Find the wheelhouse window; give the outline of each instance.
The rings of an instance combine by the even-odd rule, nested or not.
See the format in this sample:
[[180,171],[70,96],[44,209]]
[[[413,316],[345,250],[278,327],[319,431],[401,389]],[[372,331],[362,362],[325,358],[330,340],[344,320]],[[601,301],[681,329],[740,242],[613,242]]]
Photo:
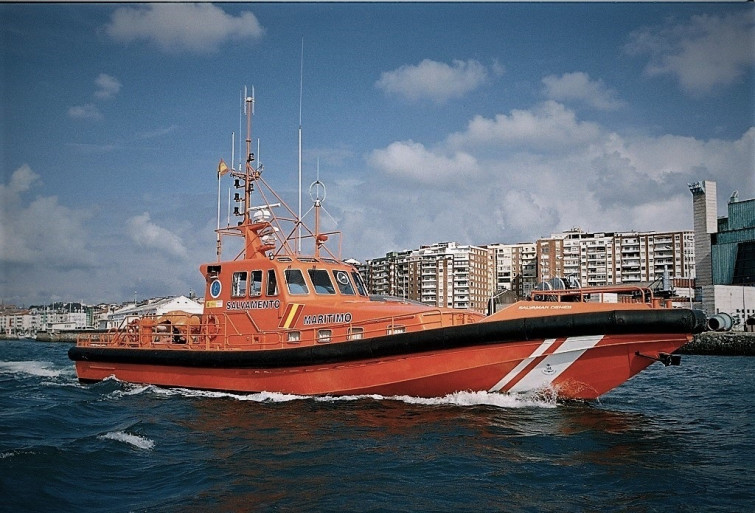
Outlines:
[[274,269],[269,269],[267,273],[267,285],[266,294],[269,296],[278,296],[278,290],[276,274]]
[[301,271],[297,269],[287,269],[284,273],[289,293],[295,295],[303,295],[309,293],[304,277]]
[[360,295],[364,296],[368,296],[367,288],[362,279],[359,273],[355,271],[351,272],[354,282],[356,285]]
[[251,272],[251,278],[250,297],[256,297],[261,296],[262,292],[262,280],[263,272],[260,270],[255,270]]
[[355,291],[352,285],[347,272],[340,270],[334,270],[333,275],[335,279],[341,294],[350,295],[355,295]]
[[314,289],[317,294],[335,294],[335,289],[326,270],[322,269],[309,269],[308,273],[312,282]]
[[234,272],[232,278],[232,289],[231,293],[232,297],[243,297],[246,295],[247,283],[247,277],[248,273],[245,271],[241,271],[237,272]]

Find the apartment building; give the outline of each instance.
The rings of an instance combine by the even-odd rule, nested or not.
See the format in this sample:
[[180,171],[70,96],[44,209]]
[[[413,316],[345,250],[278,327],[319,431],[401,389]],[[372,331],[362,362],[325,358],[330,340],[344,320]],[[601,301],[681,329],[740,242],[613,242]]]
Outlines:
[[32,336],[40,331],[49,331],[55,329],[80,329],[89,326],[87,312],[79,310],[74,312],[61,310],[35,309],[28,310],[0,311],[0,335],[13,335]]
[[408,280],[408,257],[412,251],[402,251],[398,252],[389,252],[383,257],[377,258],[358,265],[357,268],[364,279],[370,293],[377,295],[386,295],[400,297],[407,299],[410,298]]
[[529,243],[493,244],[484,246],[462,245],[455,242],[442,242],[410,250],[388,253],[383,257],[368,261],[359,268],[372,293],[397,296],[435,306],[470,309],[485,313],[490,298],[506,291],[511,291],[519,298],[526,298],[538,283],[557,277],[575,277],[584,286],[600,286],[627,283],[652,282],[667,272],[670,278],[690,280],[695,279],[694,233],[690,231],[668,232],[602,232],[588,233],[577,228]]
[[485,246],[490,250],[493,261],[492,268],[495,274],[494,279],[494,288],[496,292],[507,290],[512,291],[519,297],[526,297],[533,289],[537,282],[537,252],[535,243],[527,243],[505,244],[499,243]]
[[412,250],[388,253],[383,257],[368,261],[359,267],[371,293],[396,296],[421,302],[428,305],[472,310],[482,312],[486,311],[488,301],[494,291],[494,277],[491,271],[493,259],[489,250],[482,247],[458,244],[454,242],[442,242]]
[[695,278],[694,231],[664,232],[636,232],[586,233],[577,228],[537,240],[537,282],[556,277],[575,276],[583,286],[596,286],[626,283],[649,282],[661,278],[666,271],[671,278]]

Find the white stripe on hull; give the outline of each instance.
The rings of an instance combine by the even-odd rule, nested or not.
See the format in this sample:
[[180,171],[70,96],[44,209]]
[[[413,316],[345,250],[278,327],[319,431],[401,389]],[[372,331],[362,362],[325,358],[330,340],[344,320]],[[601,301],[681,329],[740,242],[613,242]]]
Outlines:
[[[512,392],[523,392],[538,389],[549,385],[565,371],[589,349],[596,346],[603,337],[603,335],[568,337],[553,353],[546,356],[542,360],[507,391]],[[524,359],[495,385],[489,391],[496,392],[506,388],[508,384],[515,380],[534,360],[542,356],[555,343],[556,339],[546,339],[534,350],[530,356]]]

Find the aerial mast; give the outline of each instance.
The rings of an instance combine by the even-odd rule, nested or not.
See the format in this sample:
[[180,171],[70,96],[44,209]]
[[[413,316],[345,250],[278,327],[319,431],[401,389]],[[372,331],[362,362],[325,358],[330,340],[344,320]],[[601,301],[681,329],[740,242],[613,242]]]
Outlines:
[[299,254],[301,247],[301,228],[302,206],[302,100],[303,78],[303,58],[304,42],[302,37],[301,49],[300,68],[300,84],[299,107],[298,149],[298,207],[297,230],[297,237],[295,247],[295,253]]
[[251,150],[252,118],[254,106],[254,88],[252,85],[252,92],[251,96],[246,96],[245,101],[245,111],[247,118],[246,155],[245,182],[245,188],[243,220],[243,224],[247,225],[250,224],[250,219],[251,193],[253,188],[253,184],[251,178],[253,168],[252,163],[254,160],[254,155]]

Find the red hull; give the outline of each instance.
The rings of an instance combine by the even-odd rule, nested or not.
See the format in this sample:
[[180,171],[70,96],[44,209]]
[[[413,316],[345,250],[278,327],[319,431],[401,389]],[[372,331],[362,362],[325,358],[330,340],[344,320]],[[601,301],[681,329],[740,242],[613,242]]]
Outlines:
[[238,368],[218,368],[82,361],[76,361],[77,374],[82,381],[97,381],[113,376],[123,381],[154,384],[161,386],[244,392],[268,391],[301,395],[345,395],[378,394],[386,396],[403,395],[422,397],[438,397],[459,391],[528,392],[546,388],[553,388],[562,399],[594,399],[616,387],[647,367],[661,353],[670,353],[690,340],[686,334],[644,334],[639,335],[601,335],[493,344],[351,362],[270,369]]

